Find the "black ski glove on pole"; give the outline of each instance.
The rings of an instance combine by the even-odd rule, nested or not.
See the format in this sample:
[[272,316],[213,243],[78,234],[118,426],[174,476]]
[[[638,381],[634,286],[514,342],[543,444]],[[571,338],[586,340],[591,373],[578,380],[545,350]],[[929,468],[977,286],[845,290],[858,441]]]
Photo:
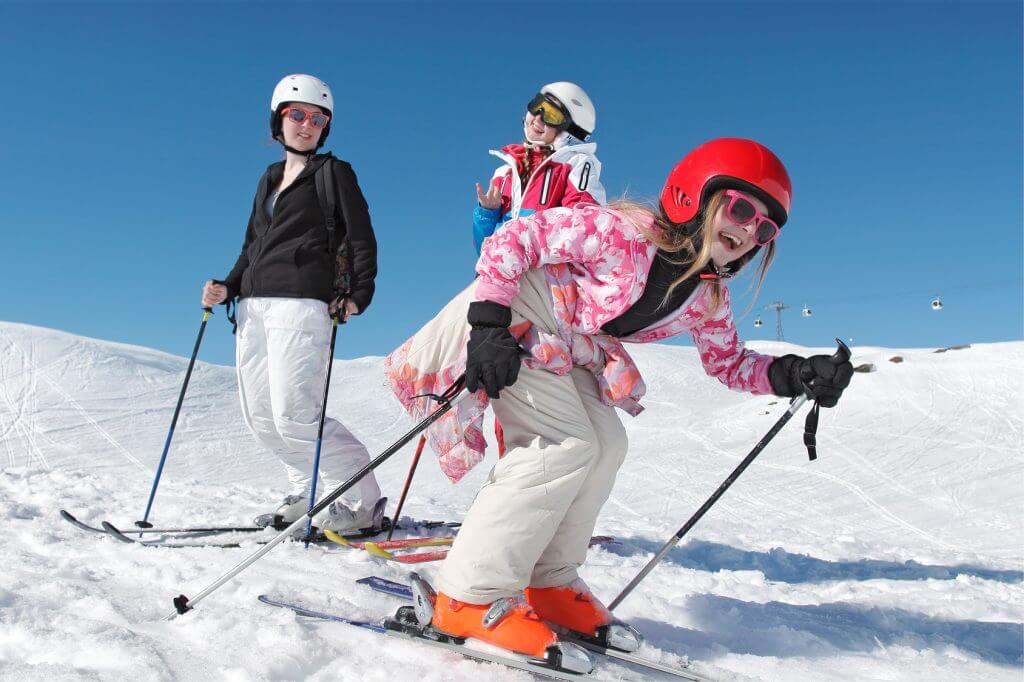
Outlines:
[[467,346],[466,387],[469,393],[474,393],[482,387],[491,399],[498,399],[501,389],[516,383],[521,363],[520,348],[508,329],[511,322],[511,311],[509,307],[489,301],[478,301],[470,304],[467,318],[472,328]]
[[853,366],[848,360],[837,363],[833,356],[825,355],[815,355],[807,358],[792,354],[778,357],[769,368],[769,379],[775,394],[781,397],[793,397],[804,393],[809,388],[809,397],[823,407],[835,407],[844,389],[849,385],[853,372]]

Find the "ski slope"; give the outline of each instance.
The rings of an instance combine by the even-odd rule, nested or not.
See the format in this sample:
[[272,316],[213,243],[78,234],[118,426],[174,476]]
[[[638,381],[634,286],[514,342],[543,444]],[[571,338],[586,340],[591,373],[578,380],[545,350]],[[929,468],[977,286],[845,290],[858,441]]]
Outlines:
[[[616,611],[648,636],[644,654],[670,664],[689,658],[694,671],[722,680],[1021,680],[1024,663],[1024,341],[938,352],[854,347],[854,364],[874,363],[876,372],[858,373],[838,409],[821,412],[818,461],[809,462],[801,441],[802,411],[680,545]],[[106,517],[125,528],[142,515],[188,359],[15,323],[0,323],[0,678],[7,680],[477,680],[484,675],[494,682],[531,679],[525,673],[478,664],[339,624],[309,621],[256,602],[262,592],[302,600],[309,606],[358,618],[378,618],[400,605],[353,582],[373,574],[403,581],[407,568],[344,549],[284,543],[183,617],[162,622],[177,594],[194,595],[255,549],[154,549],[86,534],[59,519],[60,507],[95,525]],[[630,348],[648,380],[647,410],[636,419],[623,415],[632,448],[596,532],[616,536],[622,543],[593,550],[582,574],[597,594],[608,602],[715,489],[785,409],[787,401],[730,392],[703,374],[693,348],[651,345]],[[256,445],[240,419],[233,368],[197,363],[150,520],[162,525],[243,523],[272,507],[287,486],[276,458]],[[329,406],[376,454],[409,429],[409,421],[382,382],[381,357],[336,362]],[[417,518],[460,520],[487,470],[487,462],[454,487],[425,456],[405,510]],[[411,445],[378,470],[384,493],[397,499],[412,453]],[[768,353],[831,351],[758,341],[750,347]],[[604,666],[602,679],[645,679],[625,668]]]

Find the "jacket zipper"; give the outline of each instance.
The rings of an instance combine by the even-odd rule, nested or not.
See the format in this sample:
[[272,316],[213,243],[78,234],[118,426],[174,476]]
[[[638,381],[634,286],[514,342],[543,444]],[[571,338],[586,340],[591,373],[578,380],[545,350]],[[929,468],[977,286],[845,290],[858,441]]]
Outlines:
[[[249,266],[252,271],[251,277],[255,286],[256,274],[256,270],[255,265],[263,254],[263,239],[271,230],[275,224],[276,216],[282,198],[299,180],[306,171],[306,166],[303,169],[290,184],[278,193],[266,230],[258,239],[258,247],[256,256]],[[263,207],[270,192],[270,178],[266,178],[266,191],[262,193],[261,201],[257,202],[256,210],[266,212]]]

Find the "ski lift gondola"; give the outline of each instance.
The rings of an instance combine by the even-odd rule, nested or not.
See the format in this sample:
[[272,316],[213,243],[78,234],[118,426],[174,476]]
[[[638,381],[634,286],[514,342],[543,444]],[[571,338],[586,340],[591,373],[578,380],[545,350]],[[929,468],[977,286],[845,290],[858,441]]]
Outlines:
[[943,305],[940,297],[936,296],[931,303],[931,308],[936,311],[943,309]]
[[763,324],[760,318],[756,318],[754,321],[754,327],[756,328],[760,328]]
[[812,312],[810,308],[805,304],[803,308],[801,313],[803,317],[807,318],[812,316]]

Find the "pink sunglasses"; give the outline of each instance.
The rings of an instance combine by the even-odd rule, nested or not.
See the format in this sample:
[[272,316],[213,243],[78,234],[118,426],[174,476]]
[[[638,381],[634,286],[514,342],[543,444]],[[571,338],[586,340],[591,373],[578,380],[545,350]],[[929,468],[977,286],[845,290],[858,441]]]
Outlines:
[[330,116],[326,114],[314,112],[308,112],[298,108],[288,107],[282,110],[281,114],[297,124],[302,124],[308,118],[312,127],[317,128],[324,128],[330,120]]
[[745,227],[752,223],[754,227],[753,237],[757,245],[764,246],[777,238],[780,229],[776,223],[762,214],[755,206],[748,196],[736,190],[727,190],[723,193],[730,199],[726,207],[726,215],[736,226]]

